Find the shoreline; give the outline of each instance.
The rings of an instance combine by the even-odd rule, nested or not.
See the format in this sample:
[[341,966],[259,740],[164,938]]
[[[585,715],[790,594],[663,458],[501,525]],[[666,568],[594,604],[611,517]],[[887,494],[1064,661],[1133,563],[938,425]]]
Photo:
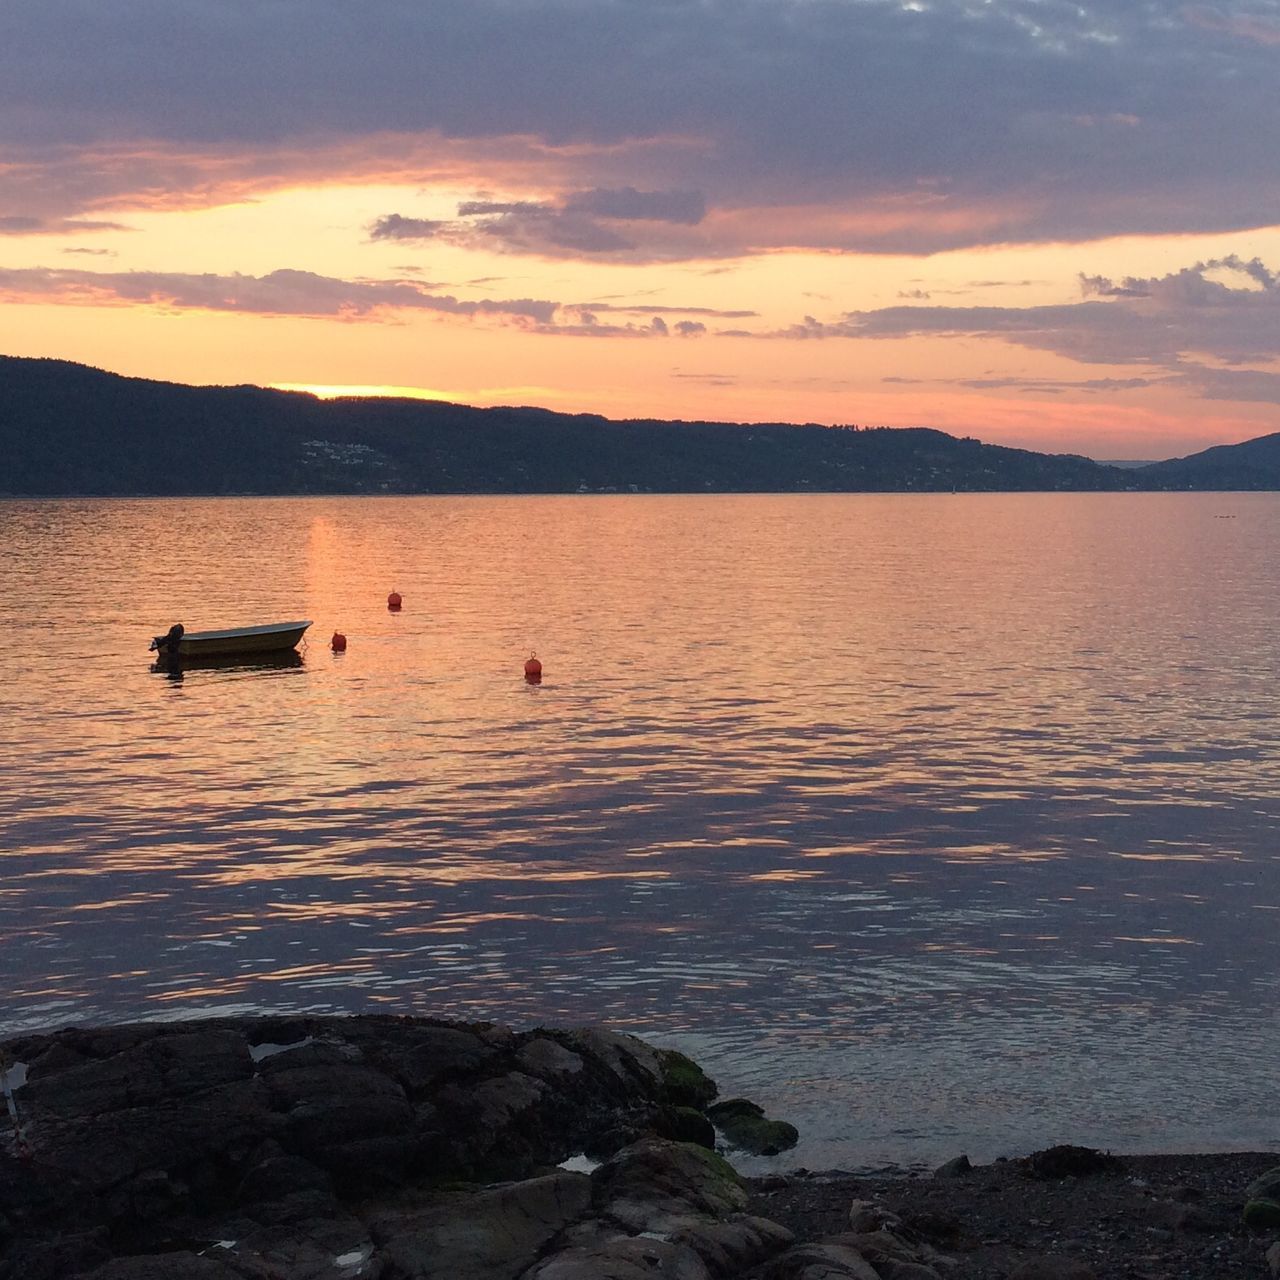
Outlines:
[[1280,1273],[1280,1155],[1273,1151],[1123,1156],[1068,1145],[976,1166],[960,1155],[935,1170],[792,1172],[744,1175],[732,1163],[743,1148],[770,1154],[795,1143],[795,1129],[746,1100],[718,1100],[716,1085],[686,1056],[601,1027],[515,1031],[497,1025],[384,1015],[231,1017],[60,1029],[0,1041],[21,1142],[9,1122],[0,1145],[0,1280],[558,1280],[641,1280],[656,1269],[678,1280],[1108,1280],[1213,1280]]
[[[1280,1275],[1280,1227],[1249,1227],[1242,1218],[1249,1185],[1280,1166],[1280,1152],[1243,1151],[1229,1153],[1125,1155],[1091,1152],[1106,1163],[1086,1171],[1044,1177],[1033,1172],[1038,1152],[963,1169],[955,1160],[933,1172],[911,1176],[815,1174],[751,1178],[752,1210],[783,1224],[802,1241],[830,1239],[850,1230],[852,1206],[862,1205],[860,1225],[885,1227],[957,1260],[953,1275],[970,1280],[1001,1280],[1018,1275],[1030,1280],[1110,1280],[1114,1276],[1141,1280],[1226,1280],[1231,1277]],[[1089,1148],[1054,1148],[1079,1153],[1077,1159],[1090,1164]]]

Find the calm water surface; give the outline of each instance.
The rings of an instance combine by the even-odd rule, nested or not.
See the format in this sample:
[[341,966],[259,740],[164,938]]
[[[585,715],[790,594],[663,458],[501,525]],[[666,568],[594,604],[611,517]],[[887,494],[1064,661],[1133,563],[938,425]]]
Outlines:
[[[384,1011],[558,1025],[601,1020],[694,1053],[720,1080],[801,1126],[805,1140],[784,1162],[827,1168],[1015,1154],[1063,1140],[1133,1151],[1280,1147],[1277,942],[1280,937],[1280,495],[816,495],[0,502],[0,697],[6,764],[0,775],[0,1034],[79,1021],[267,1010]],[[146,645],[176,620],[193,629],[312,617],[311,641],[297,665],[153,673]],[[521,664],[536,649],[545,681],[526,685]],[[326,647],[334,628],[350,638],[343,656]]]

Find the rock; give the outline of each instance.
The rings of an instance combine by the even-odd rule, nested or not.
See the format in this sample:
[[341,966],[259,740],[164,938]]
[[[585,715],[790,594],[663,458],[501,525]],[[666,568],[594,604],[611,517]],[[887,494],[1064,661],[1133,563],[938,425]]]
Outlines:
[[839,1244],[853,1249],[879,1269],[893,1262],[913,1262],[921,1260],[921,1251],[890,1231],[881,1230],[868,1232],[849,1232],[831,1238],[826,1242]]
[[22,1241],[0,1253],[0,1275],[11,1276],[16,1280],[65,1280],[66,1276],[79,1275],[110,1260],[112,1255],[108,1234],[102,1227],[88,1232],[57,1234],[42,1239]]
[[167,1097],[186,1097],[222,1085],[248,1079],[253,1073],[253,1064],[245,1037],[237,1031],[209,1029],[190,1031],[176,1031],[158,1036],[146,1045]]
[[522,1069],[529,1074],[550,1081],[557,1081],[580,1074],[584,1069],[585,1064],[581,1056],[567,1049],[551,1038],[538,1036],[519,1049],[516,1056]]
[[767,1119],[762,1108],[746,1099],[735,1098],[708,1108],[707,1113],[728,1144],[736,1148],[756,1155],[775,1155],[796,1145],[799,1135],[795,1127],[786,1122]]
[[[574,1138],[571,1103],[541,1080],[516,1070],[469,1086],[461,1082],[445,1086],[436,1096],[435,1123],[442,1127],[437,1159],[444,1169],[477,1180],[515,1179],[526,1174],[537,1164],[555,1164],[585,1144]],[[588,1114],[586,1096],[579,1109],[579,1120]]]
[[411,1098],[420,1098],[441,1083],[475,1077],[499,1057],[499,1049],[475,1033],[464,1028],[433,1025],[411,1025],[397,1027],[395,1036],[361,1043],[365,1060],[381,1069],[400,1083]]
[[1045,1179],[1086,1176],[1108,1172],[1119,1172],[1123,1167],[1122,1162],[1108,1153],[1103,1153],[1091,1148],[1068,1145],[1061,1145],[1032,1154],[1023,1162],[1025,1170],[1032,1176]]
[[548,1088],[544,1082],[521,1072],[513,1071],[503,1076],[482,1082],[470,1091],[471,1102],[479,1108],[479,1120],[486,1128],[501,1129],[518,1119],[547,1096]]
[[[152,1039],[145,1039],[146,1029],[120,1029],[128,1033],[127,1046],[107,1056],[86,1056],[82,1049],[104,1042],[91,1040],[74,1046],[82,1052],[71,1054],[45,1053],[32,1062],[24,1092],[24,1101],[66,1117],[87,1116],[157,1104],[167,1098],[182,1098],[252,1076],[254,1068],[245,1037],[229,1031],[152,1031]],[[106,1044],[117,1043],[108,1037]]]
[[363,1223],[348,1214],[333,1211],[322,1216],[302,1216],[262,1225],[252,1224],[221,1237],[228,1243],[206,1251],[204,1256],[215,1258],[254,1280],[349,1280],[371,1276],[382,1267],[374,1261],[374,1246]]
[[285,1111],[282,1143],[291,1154],[301,1155],[326,1171],[340,1184],[354,1189],[394,1185],[403,1179],[415,1156],[414,1111],[401,1086],[383,1072],[362,1064],[343,1061],[311,1065],[284,1065],[263,1076],[275,1105]]
[[639,1231],[655,1229],[654,1224],[663,1217],[680,1219],[696,1213],[719,1219],[744,1210],[748,1197],[741,1180],[728,1163],[712,1152],[696,1145],[646,1139],[619,1152],[592,1174],[595,1206],[631,1229]]
[[718,1086],[702,1070],[698,1065],[685,1055],[675,1050],[667,1049],[656,1051],[662,1075],[662,1086],[667,1101],[676,1106],[704,1108],[714,1100],[718,1093]]
[[27,1109],[28,1133],[39,1161],[50,1169],[79,1180],[91,1191],[101,1193],[124,1185],[130,1179],[156,1170],[178,1177],[197,1189],[201,1184],[201,1171],[216,1165],[237,1164],[265,1138],[278,1132],[279,1117],[273,1116],[266,1093],[259,1080],[248,1080],[218,1087],[187,1099],[164,1101],[148,1108],[130,1107],[88,1115],[53,1113],[42,1107]]
[[1028,1259],[1020,1264],[1010,1275],[1009,1280],[1096,1280],[1096,1272],[1086,1264],[1077,1260],[1050,1256]]
[[1188,1204],[1171,1204],[1167,1205],[1165,1219],[1167,1223],[1175,1232],[1188,1233],[1210,1234],[1220,1230],[1222,1226],[1214,1216],[1199,1206]]
[[470,1193],[438,1194],[415,1208],[378,1213],[371,1222],[374,1237],[393,1274],[406,1280],[494,1280],[498,1276],[515,1277],[532,1267],[547,1243],[588,1210],[592,1197],[591,1180],[585,1175],[563,1171],[547,1176]]
[[923,1266],[930,1270],[940,1267],[951,1267],[955,1265],[954,1260],[938,1252],[925,1242],[909,1242],[892,1230],[882,1229],[874,1232],[852,1232],[829,1238],[826,1242],[852,1248],[882,1273],[906,1266]]
[[1245,1201],[1265,1199],[1280,1201],[1280,1165],[1268,1170],[1248,1186],[1245,1192]]
[[570,1047],[579,1053],[600,1063],[613,1074],[618,1083],[630,1091],[639,1086],[646,1090],[662,1087],[663,1075],[657,1051],[637,1038],[596,1027],[575,1030],[565,1035]]
[[933,1244],[940,1244],[950,1248],[973,1248],[977,1244],[967,1229],[965,1224],[956,1214],[926,1209],[904,1212],[902,1224],[906,1231]]
[[698,1256],[690,1250],[663,1240],[637,1237],[620,1237],[595,1246],[574,1248],[556,1254],[521,1275],[520,1280],[652,1280],[656,1275],[666,1280],[712,1280],[711,1274]]
[[1277,1242],[1269,1247],[1265,1255],[1265,1260],[1268,1266],[1273,1280],[1280,1280],[1280,1242]]
[[185,1251],[115,1259],[81,1276],[80,1280],[243,1280],[243,1274],[222,1262]]
[[373,1068],[362,1061],[363,1054],[359,1047],[338,1039],[331,1035],[318,1037],[310,1036],[294,1044],[283,1046],[258,1059],[258,1072],[267,1079],[278,1075],[311,1071],[316,1073],[332,1068],[354,1068],[358,1071],[369,1072]]
[[715,1128],[711,1121],[699,1111],[689,1107],[662,1106],[657,1109],[652,1121],[652,1128],[656,1136],[678,1142],[692,1142],[714,1151],[716,1138]]
[[856,1233],[872,1233],[883,1230],[890,1230],[902,1226],[900,1217],[872,1201],[858,1199],[851,1202],[848,1214],[850,1230]]
[[1267,1198],[1258,1198],[1249,1200],[1244,1207],[1242,1218],[1245,1226],[1256,1229],[1266,1229],[1280,1227],[1280,1202]]
[[10,1240],[30,1235],[51,1234],[65,1230],[68,1222],[78,1220],[92,1220],[97,1216],[94,1194],[83,1181],[44,1164],[20,1159],[8,1154],[0,1144],[0,1211],[3,1215],[4,1229],[1,1244],[7,1245]]
[[78,1060],[62,1069],[46,1072],[42,1070],[46,1059],[37,1059],[30,1069],[22,1097],[26,1108],[42,1108],[65,1117],[90,1116],[157,1103],[163,1097],[163,1086],[159,1072],[143,1051],[135,1050],[105,1059]]
[[[274,1106],[287,1112],[308,1104],[334,1105],[374,1099],[390,1101],[407,1108],[407,1097],[401,1085],[385,1073],[365,1064],[349,1062],[339,1057],[337,1061],[315,1061],[313,1054],[334,1052],[327,1046],[311,1045],[306,1048],[266,1060],[262,1065],[262,1075]],[[304,1054],[308,1055],[306,1061],[296,1061]]]
[[716,1124],[721,1124],[729,1120],[741,1118],[763,1118],[766,1114],[761,1106],[745,1098],[735,1097],[708,1107],[706,1113]]
[[332,1195],[333,1183],[328,1174],[311,1162],[299,1156],[281,1155],[269,1157],[254,1165],[245,1176],[237,1189],[236,1198],[242,1204],[255,1204],[274,1201],[305,1191],[316,1191]]
[[307,1040],[311,1033],[307,1018],[301,1017],[265,1015],[243,1019],[240,1024],[244,1030],[245,1036],[256,1059],[267,1054],[270,1050],[295,1046]]
[[855,1248],[846,1244],[823,1242],[803,1244],[790,1249],[767,1266],[763,1273],[764,1280],[881,1280],[880,1274]]
[[785,1189],[791,1185],[791,1180],[788,1176],[781,1174],[769,1174],[755,1180],[755,1184],[759,1191],[768,1194]]
[[729,1121],[721,1126],[721,1131],[730,1146],[752,1154],[767,1156],[776,1155],[795,1146],[799,1137],[798,1130],[788,1122],[744,1117]]
[[667,1233],[667,1238],[673,1243],[687,1247],[697,1254],[713,1277],[736,1277],[771,1258],[793,1243],[795,1237],[788,1229],[767,1219],[745,1215],[735,1215],[722,1221],[691,1218],[683,1225],[677,1225]]
[[967,1155],[961,1154],[948,1161],[934,1170],[933,1177],[938,1178],[952,1178],[965,1176],[972,1171],[973,1167]]
[[124,1187],[133,1217],[139,1219],[156,1219],[176,1210],[187,1197],[187,1187],[182,1182],[173,1180],[164,1170],[153,1170],[137,1175]]

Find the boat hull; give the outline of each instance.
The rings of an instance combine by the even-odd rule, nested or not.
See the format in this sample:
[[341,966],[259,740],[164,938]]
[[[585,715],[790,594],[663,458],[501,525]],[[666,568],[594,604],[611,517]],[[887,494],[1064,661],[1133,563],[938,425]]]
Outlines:
[[199,658],[281,653],[295,648],[312,622],[308,620],[202,632],[189,632],[183,634],[176,647],[166,646],[167,657],[177,656],[183,658]]

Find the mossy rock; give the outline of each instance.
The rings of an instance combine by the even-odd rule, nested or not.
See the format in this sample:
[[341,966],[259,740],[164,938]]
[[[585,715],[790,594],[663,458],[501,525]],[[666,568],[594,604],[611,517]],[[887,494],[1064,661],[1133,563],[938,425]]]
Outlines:
[[657,1053],[662,1074],[663,1089],[668,1102],[675,1106],[702,1109],[718,1095],[718,1087],[693,1060],[676,1050],[660,1049]]
[[1248,1186],[1244,1195],[1247,1201],[1258,1200],[1273,1200],[1280,1201],[1280,1165],[1268,1170]]
[[730,1099],[707,1108],[707,1115],[716,1123],[722,1126],[726,1122],[738,1119],[758,1119],[766,1116],[763,1108],[747,1099],[738,1097]]
[[658,1109],[651,1127],[658,1136],[670,1140],[697,1144],[713,1150],[715,1143],[715,1129],[710,1119],[701,1111],[693,1107],[664,1106]]
[[698,1145],[684,1144],[691,1155],[706,1166],[710,1170],[728,1183],[736,1187],[743,1187],[745,1183],[742,1177],[725,1158],[714,1151]]
[[768,1119],[762,1116],[738,1115],[717,1121],[718,1128],[731,1146],[755,1155],[769,1156],[778,1154],[795,1146],[799,1137],[798,1129],[786,1122]]
[[1060,1180],[1069,1177],[1082,1177],[1108,1173],[1117,1173],[1123,1170],[1123,1162],[1109,1153],[1081,1146],[1063,1144],[1029,1155],[1023,1163],[1024,1169],[1032,1176],[1048,1180]]
[[1256,1198],[1249,1201],[1245,1206],[1243,1212],[1243,1221],[1246,1226],[1258,1229],[1267,1229],[1280,1227],[1280,1201],[1268,1198]]

